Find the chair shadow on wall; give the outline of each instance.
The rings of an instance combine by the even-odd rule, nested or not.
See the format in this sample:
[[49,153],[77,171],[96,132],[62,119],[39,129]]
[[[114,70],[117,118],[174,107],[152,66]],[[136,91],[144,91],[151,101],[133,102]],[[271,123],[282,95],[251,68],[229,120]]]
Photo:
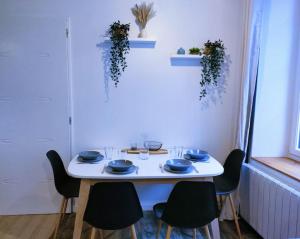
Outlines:
[[[100,49],[102,53],[101,58],[103,63],[104,81],[105,96],[106,98],[105,102],[108,102],[109,100],[109,92],[110,68],[111,63],[110,60],[111,53],[110,55],[111,42],[108,40],[104,40],[104,41],[97,44],[96,43],[96,47]],[[130,48],[154,48],[155,46],[155,42],[130,42]]]
[[[211,104],[215,105],[219,102],[223,103],[222,102],[222,98],[225,93],[226,93],[227,81],[226,79],[229,75],[229,69],[230,65],[232,62],[230,56],[231,55],[226,55],[224,61],[223,65],[222,65],[220,77],[217,79],[218,83],[217,85],[210,85],[206,88],[207,94],[205,98],[201,99],[200,103],[201,105],[201,109],[203,110],[208,109]],[[199,78],[201,77],[200,75]]]

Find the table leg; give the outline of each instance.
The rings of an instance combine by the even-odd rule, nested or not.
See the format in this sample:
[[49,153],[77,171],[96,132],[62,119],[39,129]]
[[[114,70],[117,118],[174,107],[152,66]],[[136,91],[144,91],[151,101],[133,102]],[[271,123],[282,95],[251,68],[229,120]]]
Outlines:
[[217,218],[213,220],[210,225],[211,227],[211,234],[213,239],[220,239],[220,235],[219,224],[218,218]]
[[75,222],[73,235],[73,239],[80,239],[82,230],[83,222],[83,217],[87,203],[90,189],[90,181],[86,179],[81,179],[80,189],[77,207]]
[[[220,235],[219,224],[218,218],[214,219],[210,224],[211,231],[211,235],[213,239],[220,239]],[[206,178],[202,181],[206,181],[213,182],[213,178],[211,177],[207,177],[209,178]]]

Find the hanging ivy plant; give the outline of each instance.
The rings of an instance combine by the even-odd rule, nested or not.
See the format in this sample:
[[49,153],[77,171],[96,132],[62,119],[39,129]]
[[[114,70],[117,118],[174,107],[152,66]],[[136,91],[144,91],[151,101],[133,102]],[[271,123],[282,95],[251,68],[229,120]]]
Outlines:
[[222,64],[224,63],[225,53],[225,48],[223,42],[220,40],[213,42],[207,41],[204,45],[203,53],[202,51],[203,56],[201,60],[202,71],[200,84],[201,88],[200,95],[200,100],[206,96],[207,94],[207,88],[208,86],[213,84],[213,85],[217,86],[218,82],[218,78],[221,76]]
[[130,49],[128,37],[128,33],[130,29],[130,24],[121,24],[119,20],[110,25],[109,30],[108,28],[107,34],[110,39],[112,43],[112,45],[110,51],[110,76],[116,87],[118,86],[119,80],[120,75],[121,77],[121,72],[125,72],[124,71],[127,66],[126,59],[126,54],[128,54]]

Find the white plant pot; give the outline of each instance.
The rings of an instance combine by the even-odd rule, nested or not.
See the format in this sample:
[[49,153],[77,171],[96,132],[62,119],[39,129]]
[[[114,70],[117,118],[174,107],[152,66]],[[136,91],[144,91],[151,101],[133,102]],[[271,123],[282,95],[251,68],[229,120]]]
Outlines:
[[146,28],[142,29],[141,28],[139,35],[138,33],[138,38],[147,38],[147,33],[145,29]]

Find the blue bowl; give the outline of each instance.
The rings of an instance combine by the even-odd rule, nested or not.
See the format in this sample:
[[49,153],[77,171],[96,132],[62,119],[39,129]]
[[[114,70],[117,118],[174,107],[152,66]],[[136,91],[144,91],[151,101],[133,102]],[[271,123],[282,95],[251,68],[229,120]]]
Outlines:
[[80,157],[85,160],[95,160],[98,156],[102,155],[97,151],[83,151],[79,153],[79,157]]
[[133,165],[132,161],[128,160],[125,160],[121,159],[119,160],[114,160],[109,162],[108,165],[108,166],[114,170],[119,172],[123,172],[129,170]]
[[190,166],[191,168],[192,162],[184,159],[171,159],[166,161],[166,165],[172,170],[177,171],[185,171],[189,169]]
[[146,141],[145,140],[144,145],[145,148],[150,150],[151,151],[156,151],[160,149],[161,149],[162,145],[162,143],[157,141]]
[[202,150],[196,149],[190,149],[192,150],[187,150],[186,155],[187,155],[192,159],[202,159],[207,157],[208,156],[208,152]]

